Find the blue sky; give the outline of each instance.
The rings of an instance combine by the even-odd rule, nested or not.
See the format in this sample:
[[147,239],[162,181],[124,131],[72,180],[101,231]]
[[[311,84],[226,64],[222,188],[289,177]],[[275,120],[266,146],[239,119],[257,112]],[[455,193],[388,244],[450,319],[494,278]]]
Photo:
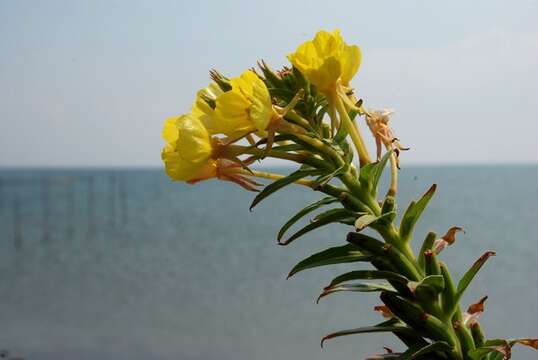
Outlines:
[[188,111],[197,88],[207,86],[207,69],[216,68],[233,77],[263,58],[276,68],[286,63],[285,55],[320,29],[340,28],[347,42],[358,44],[363,51],[363,64],[353,83],[368,108],[396,108],[392,124],[403,144],[413,147],[401,161],[405,163],[537,163],[538,102],[533,98],[538,92],[538,1],[532,1],[296,1],[203,1],[5,1],[0,2],[0,166],[160,166],[160,131],[164,117]]

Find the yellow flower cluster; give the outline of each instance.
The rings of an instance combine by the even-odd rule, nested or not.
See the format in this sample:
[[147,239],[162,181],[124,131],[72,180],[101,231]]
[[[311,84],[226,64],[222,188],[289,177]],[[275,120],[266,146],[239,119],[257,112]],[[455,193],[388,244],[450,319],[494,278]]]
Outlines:
[[[161,155],[168,175],[174,180],[193,182],[214,177],[220,177],[222,151],[215,151],[219,144],[230,144],[253,133],[260,137],[267,137],[268,149],[271,146],[275,130],[289,131],[294,127],[281,121],[287,109],[279,108],[273,105],[271,96],[264,80],[252,70],[247,70],[238,77],[226,80],[226,87],[216,80],[199,91],[189,113],[167,119],[163,131],[163,137],[166,143]],[[359,47],[346,45],[338,30],[331,32],[321,31],[317,33],[314,39],[299,46],[295,53],[289,55],[288,58],[295,68],[299,70],[307,80],[327,96],[335,94],[338,85],[347,86],[359,68],[361,57]],[[218,139],[219,134],[226,139]]]
[[264,82],[253,71],[248,70],[238,77],[230,80],[231,87],[230,91],[224,91],[214,82],[207,87],[199,91],[190,113],[167,119],[165,123],[162,136],[167,143],[162,151],[162,157],[167,173],[173,180],[186,181],[195,181],[217,176],[217,155],[214,151],[214,146],[217,140],[210,136],[220,134],[234,139],[238,139],[252,132],[263,134],[270,122],[277,115],[272,105],[270,94]]

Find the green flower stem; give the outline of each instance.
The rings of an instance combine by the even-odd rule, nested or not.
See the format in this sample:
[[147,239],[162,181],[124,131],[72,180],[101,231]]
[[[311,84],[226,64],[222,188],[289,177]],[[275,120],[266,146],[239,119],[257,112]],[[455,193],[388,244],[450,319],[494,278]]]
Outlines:
[[[268,179],[273,180],[277,180],[281,179],[285,177],[285,175],[278,174],[274,173],[252,170],[249,171],[242,168],[238,168],[233,172],[246,176],[255,176],[253,177]],[[317,186],[316,182],[312,180],[303,179],[299,179],[294,182],[296,184],[303,185],[313,189]]]
[[293,110],[291,110],[285,115],[285,119],[298,125],[302,127],[307,130],[311,131],[313,130],[309,122]]
[[390,186],[388,191],[387,196],[395,196],[397,191],[398,177],[398,172],[396,155],[393,151],[390,156],[391,168],[391,177]]
[[269,157],[287,160],[302,164],[306,164],[318,168],[329,170],[334,170],[332,166],[324,160],[307,155],[298,154],[294,154],[282,151],[275,150],[271,150],[267,152],[263,149],[259,149],[255,147],[251,146],[250,147],[238,145],[224,145],[222,152],[218,155],[225,157],[236,157],[245,154],[263,157]]
[[344,161],[338,152],[318,139],[313,138],[307,135],[299,134],[294,134],[296,138],[314,148],[323,156],[329,161],[337,168],[345,165]]
[[360,133],[349,116],[340,97],[336,94],[335,101],[336,109],[340,117],[340,119],[346,127],[347,130],[357,150],[361,167],[371,162],[368,152],[364,144],[364,142]]
[[330,104],[327,109],[327,112],[329,116],[331,123],[331,137],[334,137],[336,130],[337,129],[339,125],[339,121],[336,115],[336,110],[334,104]]
[[334,197],[340,199],[340,201],[345,208],[354,211],[361,212],[365,212],[369,211],[369,208],[357,198],[348,191],[344,189],[334,186],[330,184],[323,184],[320,188],[316,189],[326,194]]
[[[381,215],[381,208],[375,199],[366,192],[360,185],[356,177],[352,174],[352,170],[348,169],[345,173],[339,176],[340,179],[349,190],[353,194],[363,203],[367,205],[371,213],[375,215]],[[336,168],[345,167],[345,162],[338,152],[320,140],[312,138],[306,135],[296,134],[296,137],[300,140],[317,149],[321,155],[334,164]]]

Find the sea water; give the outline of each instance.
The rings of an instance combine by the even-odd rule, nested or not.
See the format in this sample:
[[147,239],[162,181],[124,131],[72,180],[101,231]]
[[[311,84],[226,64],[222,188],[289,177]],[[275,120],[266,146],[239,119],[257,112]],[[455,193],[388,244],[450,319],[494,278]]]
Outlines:
[[[318,340],[328,332],[380,323],[383,319],[372,308],[380,303],[377,294],[339,293],[314,303],[318,293],[337,274],[366,265],[349,264],[309,270],[286,280],[287,272],[299,261],[316,251],[345,243],[346,225],[332,225],[308,234],[286,247],[276,245],[276,234],[281,225],[296,211],[321,195],[298,186],[282,190],[249,212],[248,207],[254,195],[230,183],[208,181],[194,186],[170,182],[160,170],[0,170],[0,350],[10,351],[11,356],[37,360],[88,359],[262,360],[338,360],[361,359],[369,354],[382,353],[384,344],[396,350],[403,348],[390,334],[351,336],[328,341],[322,351]],[[457,242],[441,254],[456,279],[486,250],[496,250],[498,255],[488,261],[461,301],[464,307],[488,294],[487,308],[481,320],[489,338],[538,336],[538,166],[455,166],[447,167],[405,167],[400,173],[399,210],[403,209],[436,182],[439,189],[415,229],[415,249],[430,229],[442,234],[451,226],[464,226],[466,233],[457,235]],[[522,348],[514,349],[514,360],[538,359],[538,353]]]

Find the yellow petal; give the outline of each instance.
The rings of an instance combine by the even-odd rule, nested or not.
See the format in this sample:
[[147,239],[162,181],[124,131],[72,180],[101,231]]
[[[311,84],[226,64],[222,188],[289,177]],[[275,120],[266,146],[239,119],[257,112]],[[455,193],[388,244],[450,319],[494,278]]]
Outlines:
[[193,163],[183,159],[173,147],[166,145],[161,154],[165,167],[165,171],[170,178],[177,181],[190,181],[198,179],[207,179],[216,176],[216,162],[211,159],[205,162],[197,163]]
[[231,85],[232,89],[239,90],[247,99],[251,97],[253,92],[253,84],[256,80],[260,80],[258,76],[251,70],[247,70],[240,75],[240,77],[234,78],[230,80]]
[[334,55],[340,52],[342,47],[344,43],[342,38],[340,35],[340,31],[337,29],[331,33],[322,30],[318,32],[313,40],[313,44],[316,49],[318,56],[322,58],[326,58]]
[[216,101],[216,106],[214,115],[220,132],[231,137],[239,133],[252,131],[254,129],[254,125],[249,118],[249,110],[251,103],[239,90],[231,88],[233,89],[226,92],[219,96]]
[[341,77],[343,85],[348,86],[351,80],[355,75],[360,67],[361,59],[361,53],[359,47],[355,45],[351,46],[345,45],[340,60],[342,68],[341,70],[342,72]]
[[175,116],[169,118],[165,120],[164,126],[161,134],[163,139],[167,142],[170,143],[177,141],[179,134],[177,126],[178,121],[180,117],[181,116]]
[[257,130],[262,131],[266,130],[274,114],[271,97],[269,92],[264,82],[260,78],[256,76],[256,79],[251,83],[253,91],[251,100],[252,104],[250,108],[250,117],[255,126]]
[[290,62],[302,73],[305,78],[313,84],[321,91],[326,93],[332,91],[340,78],[344,85],[348,85],[351,80],[358,70],[361,60],[360,49],[356,46],[348,46],[341,37],[339,29],[329,32],[321,30],[315,35],[314,39],[301,44],[294,53],[287,55]]
[[197,163],[206,161],[212,155],[212,145],[210,135],[199,119],[189,114],[182,116],[178,121],[177,127],[178,127],[179,136],[177,140],[176,149],[179,154],[182,158],[191,162]]
[[223,93],[219,86],[214,82],[211,82],[208,87],[202,89],[197,92],[196,100],[192,106],[191,111],[192,115],[200,119],[210,134],[215,134],[219,133],[218,123],[216,121],[214,117],[214,109],[210,106],[206,100],[216,101],[217,97]]
[[329,91],[334,88],[337,81],[340,76],[341,72],[341,67],[340,63],[337,58],[333,57],[328,57],[324,62],[319,68],[314,70],[310,73],[311,81],[320,91],[325,92]]

